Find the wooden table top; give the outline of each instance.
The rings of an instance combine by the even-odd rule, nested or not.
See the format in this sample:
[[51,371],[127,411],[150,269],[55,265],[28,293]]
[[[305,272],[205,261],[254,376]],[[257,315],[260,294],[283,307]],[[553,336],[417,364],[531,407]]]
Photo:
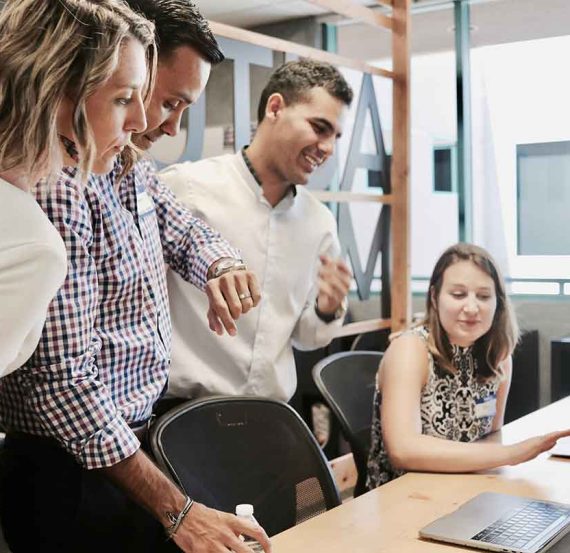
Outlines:
[[[297,553],[301,552],[346,553],[372,552],[377,553],[449,553],[470,550],[462,547],[420,540],[418,536],[419,529],[441,516],[455,510],[458,506],[481,492],[490,491],[570,503],[570,460],[551,456],[545,453],[533,460],[513,467],[507,467],[471,474],[448,474],[410,473],[272,538],[274,553]],[[539,434],[570,427],[570,396],[511,423],[487,439],[508,444]]]

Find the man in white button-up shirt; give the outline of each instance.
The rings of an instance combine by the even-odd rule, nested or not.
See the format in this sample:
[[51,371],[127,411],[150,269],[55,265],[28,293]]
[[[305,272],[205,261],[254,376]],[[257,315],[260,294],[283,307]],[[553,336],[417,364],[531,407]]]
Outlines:
[[[239,318],[237,337],[212,333],[206,316],[208,299],[173,272],[169,272],[168,283],[174,332],[172,364],[169,382],[169,397],[194,398],[218,394],[257,395],[288,401],[296,389],[296,374],[292,348],[313,349],[327,345],[343,322],[346,298],[351,280],[350,270],[341,258],[336,223],[330,211],[304,188],[310,176],[333,152],[335,143],[342,131],[344,117],[352,100],[352,91],[340,73],[331,65],[309,60],[286,63],[276,70],[263,91],[258,112],[259,126],[251,145],[240,152],[194,163],[187,162],[169,167],[160,177],[193,212],[230,239],[241,251],[244,262],[259,278],[263,300],[258,308]],[[238,297],[246,307],[252,300],[246,292]]]

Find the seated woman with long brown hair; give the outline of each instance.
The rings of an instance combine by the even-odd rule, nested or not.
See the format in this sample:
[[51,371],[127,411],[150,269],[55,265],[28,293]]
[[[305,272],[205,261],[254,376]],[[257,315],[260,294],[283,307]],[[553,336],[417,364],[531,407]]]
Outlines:
[[425,318],[421,324],[395,337],[387,350],[378,373],[373,415],[372,441],[368,464],[367,488],[372,489],[401,475],[406,471],[449,472],[470,472],[524,462],[553,447],[559,438],[570,434],[569,430],[539,436],[511,445],[492,443],[475,443],[479,439],[502,427],[511,378],[512,366],[511,356],[519,336],[518,326],[498,267],[488,252],[477,246],[461,243],[450,247],[439,257],[430,280]]

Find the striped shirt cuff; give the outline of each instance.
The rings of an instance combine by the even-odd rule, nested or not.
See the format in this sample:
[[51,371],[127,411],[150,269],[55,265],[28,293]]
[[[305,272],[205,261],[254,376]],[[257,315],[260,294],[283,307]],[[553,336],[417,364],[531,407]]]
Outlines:
[[241,254],[239,250],[223,243],[212,243],[210,244],[206,244],[200,252],[200,255],[193,267],[194,278],[192,281],[200,290],[204,291],[207,281],[208,270],[217,260],[224,258],[232,258],[241,260],[242,258]]

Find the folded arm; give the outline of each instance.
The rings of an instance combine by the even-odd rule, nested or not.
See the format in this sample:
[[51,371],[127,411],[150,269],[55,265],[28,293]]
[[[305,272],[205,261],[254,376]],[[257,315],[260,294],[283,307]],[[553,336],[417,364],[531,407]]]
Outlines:
[[215,267],[224,260],[241,260],[241,253],[231,246],[229,242],[202,220],[194,216],[188,208],[176,199],[172,191],[158,179],[151,166],[142,167],[147,171],[146,177],[147,189],[155,204],[165,261],[171,269],[206,293],[209,301],[209,310],[207,316],[211,330],[221,335],[224,330],[233,336],[238,331],[234,321],[258,304],[261,297],[256,276],[249,270],[231,270],[214,279]]

